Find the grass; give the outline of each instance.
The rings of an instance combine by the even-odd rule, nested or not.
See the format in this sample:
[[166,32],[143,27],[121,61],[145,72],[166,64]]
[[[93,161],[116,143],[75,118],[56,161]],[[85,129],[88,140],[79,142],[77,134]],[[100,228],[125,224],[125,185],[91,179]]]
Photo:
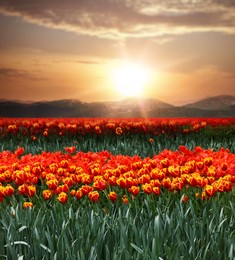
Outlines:
[[[19,145],[20,146],[25,148],[25,153],[31,153],[35,154],[40,153],[43,151],[61,151],[67,146],[75,146],[78,151],[89,152],[87,151],[98,152],[106,149],[114,154],[121,154],[133,156],[134,155],[139,155],[143,158],[149,156],[151,157],[165,149],[177,150],[180,145],[186,145],[188,149],[192,149],[197,146],[200,146],[205,149],[212,148],[210,149],[218,150],[222,147],[227,148],[233,153],[235,153],[235,145],[234,138],[235,130],[231,127],[218,127],[214,128],[208,127],[209,128],[203,129],[199,132],[194,132],[187,135],[180,133],[174,136],[173,135],[161,134],[157,136],[146,134],[127,134],[122,136],[114,135],[98,135],[94,134],[83,136],[80,135],[76,136],[68,136],[64,137],[52,136],[47,137],[39,136],[37,141],[33,142],[30,138],[26,137],[21,138],[13,135],[3,139],[0,146],[1,151],[6,150],[15,151]],[[151,137],[155,141],[152,143],[148,142]]]
[[[73,202],[65,205],[56,203],[49,205],[42,201],[38,203],[35,207],[23,210],[16,201],[15,207],[6,207],[0,219],[1,228],[0,257],[8,259],[18,259],[24,255],[24,259],[234,259],[235,253],[235,233],[234,229],[235,217],[235,208],[232,202],[234,199],[235,193],[218,196],[212,201],[204,201],[190,200],[188,204],[182,204],[179,194],[171,198],[163,195],[157,199],[149,197],[143,198],[141,207],[133,201],[130,205],[118,205],[106,202],[106,210],[97,204]],[[14,217],[11,215],[14,208]]]

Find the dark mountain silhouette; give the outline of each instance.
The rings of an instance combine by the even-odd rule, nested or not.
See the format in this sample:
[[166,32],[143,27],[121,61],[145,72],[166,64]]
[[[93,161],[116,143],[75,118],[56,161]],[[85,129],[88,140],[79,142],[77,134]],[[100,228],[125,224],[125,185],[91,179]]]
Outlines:
[[226,95],[222,95],[220,96],[212,97],[203,99],[203,100],[198,101],[191,104],[187,104],[186,107],[191,108],[195,108],[207,110],[219,110],[223,111],[228,110],[233,106],[235,105],[235,97],[233,96]]
[[134,117],[235,117],[235,96],[222,96],[212,97],[182,106],[174,106],[156,99],[146,99],[128,98],[121,101],[105,102],[94,102],[88,103],[77,100],[69,99],[54,101],[32,102],[27,102],[27,103],[16,101],[0,100],[0,117],[36,117],[40,118],[47,117],[115,117],[123,118]]

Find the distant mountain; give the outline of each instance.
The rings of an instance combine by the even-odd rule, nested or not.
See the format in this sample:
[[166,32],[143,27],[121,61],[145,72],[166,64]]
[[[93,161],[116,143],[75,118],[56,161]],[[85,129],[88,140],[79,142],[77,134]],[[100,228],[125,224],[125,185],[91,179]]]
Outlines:
[[36,117],[40,118],[47,117],[113,117],[121,118],[140,117],[235,117],[235,96],[218,96],[205,99],[189,104],[182,106],[174,106],[156,99],[148,99],[128,98],[121,101],[105,102],[94,102],[88,103],[77,100],[69,99],[55,101],[33,102],[27,102],[27,103],[16,101],[0,100],[0,117]]
[[156,99],[144,99],[132,98],[128,98],[121,101],[109,102],[105,102],[105,105],[107,110],[106,117],[150,117],[150,113],[151,115],[155,110],[162,109],[166,109],[173,108],[174,106]]
[[219,96],[207,98],[204,99],[190,104],[188,104],[184,107],[192,108],[196,108],[206,110],[219,110],[223,111],[228,110],[232,107],[230,106],[235,106],[235,96],[224,95],[220,95],[222,96]]

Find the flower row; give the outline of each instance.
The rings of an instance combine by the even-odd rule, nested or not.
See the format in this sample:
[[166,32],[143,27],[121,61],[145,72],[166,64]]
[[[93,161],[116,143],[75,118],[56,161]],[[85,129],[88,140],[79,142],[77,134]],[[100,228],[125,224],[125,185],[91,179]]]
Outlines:
[[[66,203],[70,195],[79,200],[87,196],[93,202],[97,202],[102,193],[106,194],[107,198],[114,203],[118,198],[119,194],[129,194],[133,197],[143,194],[159,196],[163,192],[176,192],[180,191],[184,188],[197,187],[198,192],[194,195],[204,200],[209,197],[213,197],[217,192],[231,192],[235,183],[235,154],[233,154],[227,149],[222,148],[218,151],[214,151],[210,149],[206,150],[200,147],[195,147],[193,151],[189,150],[184,146],[180,146],[178,151],[165,150],[151,158],[149,157],[142,159],[138,156],[113,155],[107,151],[96,153],[90,152],[86,153],[82,152],[76,152],[74,147],[66,147],[64,152],[44,152],[38,155],[24,154],[24,148],[18,148],[15,152],[3,151],[0,155],[0,201],[4,201],[5,198],[11,196],[21,196],[32,198],[35,196],[41,196],[46,200],[50,200],[54,195],[62,203]],[[128,202],[127,196],[122,197],[124,203]]]
[[85,118],[73,119],[69,118],[53,119],[48,118],[38,119],[39,118],[25,119],[4,118],[0,120],[0,137],[6,137],[9,135],[14,135],[29,136],[34,140],[36,140],[38,135],[42,135],[46,137],[53,135],[61,136],[68,135],[83,135],[92,133],[93,134],[113,134],[120,135],[128,133],[141,133],[139,134],[147,133],[157,135],[166,133],[168,134],[172,134],[180,132],[186,134],[193,132],[197,132],[201,129],[207,127],[208,125],[214,127],[235,125],[235,118],[225,119],[208,119],[198,118],[190,119],[192,118],[178,119],[101,119],[89,119]]

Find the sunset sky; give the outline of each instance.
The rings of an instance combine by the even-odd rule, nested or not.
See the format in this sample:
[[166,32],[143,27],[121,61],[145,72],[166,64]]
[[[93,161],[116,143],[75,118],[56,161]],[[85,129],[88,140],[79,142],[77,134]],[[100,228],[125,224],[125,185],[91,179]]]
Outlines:
[[68,99],[77,99],[85,102],[121,100],[129,96],[135,96],[145,98],[154,98],[173,104],[182,104],[206,97],[224,94],[235,95],[235,0],[229,0],[157,0],[65,0],[38,1],[28,0],[0,0],[0,99],[31,101]]

